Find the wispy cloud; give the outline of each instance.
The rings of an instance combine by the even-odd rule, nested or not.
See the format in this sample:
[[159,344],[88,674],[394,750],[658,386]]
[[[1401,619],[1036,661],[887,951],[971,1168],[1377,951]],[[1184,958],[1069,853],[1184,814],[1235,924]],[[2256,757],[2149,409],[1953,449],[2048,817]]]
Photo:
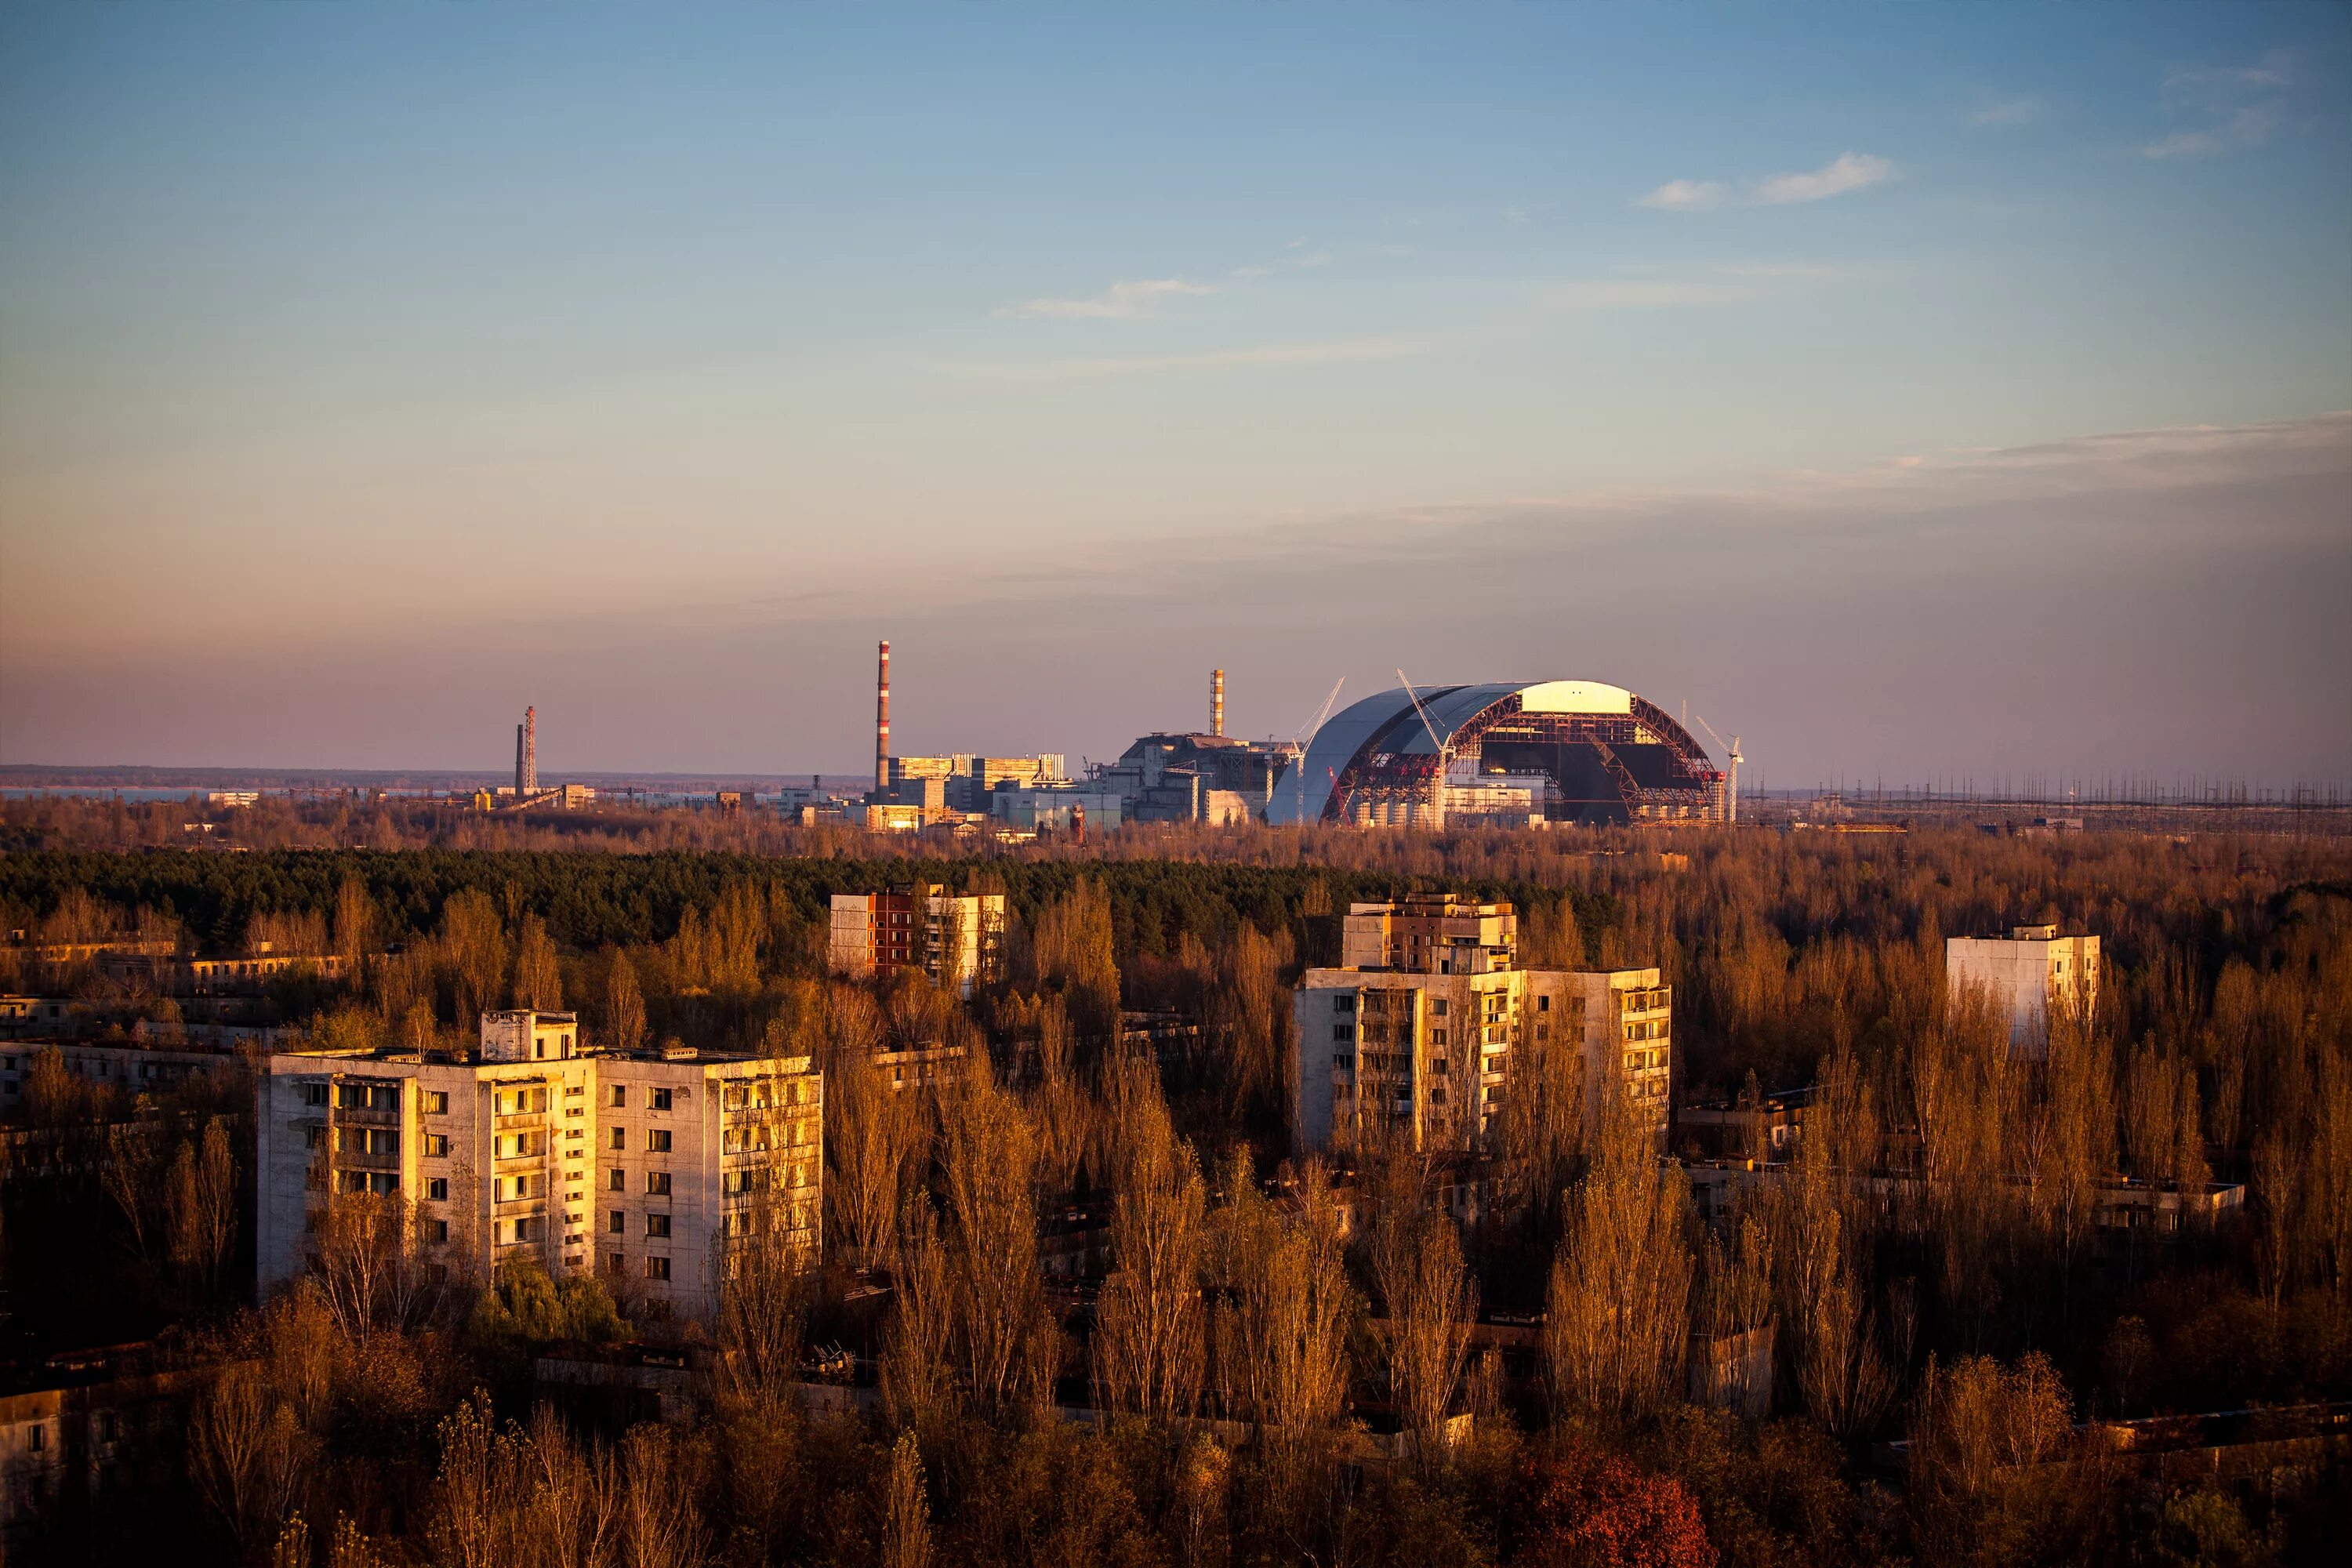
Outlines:
[[1446,340],[1423,337],[1371,337],[1241,346],[1173,353],[1032,361],[940,362],[934,367],[951,374],[998,380],[1055,381],[1113,378],[1188,371],[1291,366],[1389,360],[1433,354],[1446,347]]
[[1636,198],[1635,205],[1665,211],[1705,212],[1728,205],[1775,205],[1808,203],[1830,198],[1885,182],[1896,174],[1895,165],[1884,156],[1847,152],[1815,171],[1784,173],[1750,180],[1737,191],[1725,182],[1683,179],[1670,181]]
[[1042,298],[996,310],[995,316],[1018,319],[1136,319],[1152,314],[1159,302],[1172,297],[1203,295],[1215,292],[1213,287],[1177,278],[1115,282],[1102,293],[1087,298]]
[[2259,145],[2267,141],[2278,122],[2275,110],[2253,105],[2235,112],[2223,123],[2204,129],[2176,132],[2141,147],[2141,154],[2151,159],[2210,156],[2233,150]]
[[1970,123],[1980,126],[2006,126],[2031,123],[2042,118],[2046,108],[2040,100],[2032,98],[2013,98],[1988,103],[1969,116]]
[[1893,177],[1895,166],[1884,157],[1848,152],[1816,171],[1778,174],[1759,182],[1754,189],[1753,199],[1760,205],[1788,205],[1822,200],[1880,184]]
[[1636,200],[1636,205],[1668,211],[1709,211],[1725,204],[1731,195],[1728,185],[1715,182],[1677,179],[1660,185]]
[[2179,128],[2138,148],[2147,158],[2205,157],[2258,146],[2268,141],[2279,123],[2284,100],[2291,80],[2289,58],[2283,53],[2274,53],[2252,66],[2176,71],[2165,78],[2159,100],[2165,113],[2182,123]]

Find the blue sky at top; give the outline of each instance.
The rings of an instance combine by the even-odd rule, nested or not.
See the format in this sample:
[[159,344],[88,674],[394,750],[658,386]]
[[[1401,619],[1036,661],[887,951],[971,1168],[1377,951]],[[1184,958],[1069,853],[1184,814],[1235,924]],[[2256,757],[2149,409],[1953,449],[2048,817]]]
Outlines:
[[[310,663],[505,627],[514,584],[614,627],[601,647],[633,668],[690,658],[663,627],[824,615],[860,627],[877,599],[920,614],[986,574],[1444,509],[1685,490],[1748,494],[1785,475],[2152,427],[2299,420],[2352,405],[2352,14],[2341,5],[1014,8],[179,6],[15,6],[0,44],[0,567],[39,590],[1,633],[23,678],[100,587],[130,625],[120,661],[64,715],[24,689],[0,706],[0,756],[139,750],[142,663],[215,626],[190,592],[273,596],[247,645]],[[247,719],[197,735],[356,763],[355,735],[291,735]],[[636,763],[629,715],[615,711],[608,761]],[[856,756],[824,721],[792,747]],[[425,728],[401,741],[429,762],[449,737]]]

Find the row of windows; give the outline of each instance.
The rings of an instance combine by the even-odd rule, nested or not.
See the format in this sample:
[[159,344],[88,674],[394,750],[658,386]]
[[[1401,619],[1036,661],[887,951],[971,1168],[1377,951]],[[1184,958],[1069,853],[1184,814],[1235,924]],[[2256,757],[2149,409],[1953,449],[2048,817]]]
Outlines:
[[[647,1214],[645,1217],[645,1235],[653,1237],[668,1237],[671,1234],[671,1216],[667,1214]],[[622,1235],[626,1233],[626,1212],[622,1210],[611,1210],[609,1214],[608,1229],[611,1234]]]
[[[647,1257],[643,1261],[643,1277],[649,1281],[667,1281],[671,1279],[670,1259],[666,1257]],[[604,1272],[608,1277],[625,1278],[628,1272],[625,1255],[619,1251],[609,1251],[604,1256]]]
[[[396,1083],[334,1086],[331,1101],[341,1110],[397,1110],[400,1104],[400,1085]],[[493,1096],[493,1114],[507,1115],[541,1113],[548,1110],[548,1090],[543,1087],[528,1087],[510,1090],[497,1090]],[[447,1114],[448,1092],[444,1090],[421,1090],[419,1095],[420,1110],[424,1114]],[[321,1108],[330,1103],[330,1084],[319,1082],[302,1084],[302,1103]],[[667,1087],[648,1089],[646,1109],[662,1113],[673,1110],[675,1090]],[[628,1103],[628,1086],[616,1084],[611,1088],[610,1103],[613,1108],[625,1108]],[[740,1108],[742,1090],[730,1089],[730,1108]],[[788,1103],[800,1103],[799,1084],[791,1085]],[[757,1102],[764,1108],[768,1101],[763,1090]],[[577,1086],[566,1089],[567,1096],[581,1092]]]

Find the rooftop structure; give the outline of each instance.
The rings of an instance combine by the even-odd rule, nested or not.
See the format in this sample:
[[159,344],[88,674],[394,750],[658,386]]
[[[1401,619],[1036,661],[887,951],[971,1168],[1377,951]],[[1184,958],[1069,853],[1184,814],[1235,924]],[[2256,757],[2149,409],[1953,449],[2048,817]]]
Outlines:
[[1513,967],[1517,948],[1517,920],[1513,906],[1505,902],[1476,902],[1448,894],[1410,894],[1392,903],[1353,903],[1343,922],[1341,967],[1444,973],[1491,973]]
[[1729,819],[1726,775],[1685,729],[1660,707],[1622,688],[1588,681],[1548,681],[1395,689],[1354,702],[1317,731],[1297,773],[1272,793],[1268,820],[1277,823],[1436,827],[1463,821],[1613,823]]

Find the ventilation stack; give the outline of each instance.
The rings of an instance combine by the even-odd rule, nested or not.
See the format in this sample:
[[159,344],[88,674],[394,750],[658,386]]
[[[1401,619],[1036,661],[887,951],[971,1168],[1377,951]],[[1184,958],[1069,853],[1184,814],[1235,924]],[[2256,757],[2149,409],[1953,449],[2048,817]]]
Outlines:
[[1224,734],[1224,670],[1219,668],[1213,671],[1212,689],[1212,735],[1221,737]]
[[526,730],[524,724],[517,724],[514,771],[514,790],[519,801],[525,792],[526,768]]
[[535,706],[527,708],[523,730],[522,769],[519,793],[525,796],[538,794],[535,752]]
[[889,715],[889,642],[885,638],[879,643],[876,753],[874,790],[877,796],[886,795],[889,788],[890,732]]

